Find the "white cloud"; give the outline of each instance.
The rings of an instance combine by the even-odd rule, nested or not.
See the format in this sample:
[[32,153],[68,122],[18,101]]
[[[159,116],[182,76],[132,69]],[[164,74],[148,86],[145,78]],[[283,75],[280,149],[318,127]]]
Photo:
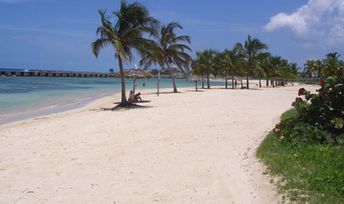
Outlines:
[[317,41],[323,42],[329,45],[333,45],[344,44],[344,0],[310,0],[307,4],[302,6],[292,13],[291,14],[281,13],[271,17],[269,22],[264,27],[265,30],[269,32],[284,28],[290,29],[296,36],[300,40],[307,44],[311,44]]

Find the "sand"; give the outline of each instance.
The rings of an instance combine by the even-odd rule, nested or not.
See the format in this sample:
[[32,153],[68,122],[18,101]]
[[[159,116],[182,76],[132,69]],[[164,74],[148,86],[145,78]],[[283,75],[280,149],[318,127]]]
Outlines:
[[169,203],[278,203],[280,199],[269,177],[264,174],[264,167],[255,156],[256,150],[266,134],[278,121],[281,114],[290,108],[300,86],[247,90],[234,90],[214,89],[195,93],[192,88],[182,88],[178,94],[162,94],[158,97],[151,93],[143,93],[143,98],[152,102],[143,104],[146,108],[118,111],[102,111],[101,108],[111,107],[120,96],[103,98],[81,108],[65,112],[0,126],[0,203]]

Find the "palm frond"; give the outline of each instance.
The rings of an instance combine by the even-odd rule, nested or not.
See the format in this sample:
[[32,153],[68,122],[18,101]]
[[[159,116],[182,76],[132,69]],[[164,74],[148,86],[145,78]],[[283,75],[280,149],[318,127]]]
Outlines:
[[110,41],[107,39],[99,38],[101,39],[98,39],[91,44],[92,51],[95,56],[98,57],[100,50],[101,49],[109,45],[111,45],[111,41]]

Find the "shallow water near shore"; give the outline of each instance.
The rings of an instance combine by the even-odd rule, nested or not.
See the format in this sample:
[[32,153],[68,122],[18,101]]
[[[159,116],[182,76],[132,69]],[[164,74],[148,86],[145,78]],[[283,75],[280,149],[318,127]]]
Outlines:
[[[80,107],[98,98],[120,93],[120,79],[114,78],[59,78],[37,77],[0,77],[0,124],[2,124],[18,120],[39,116],[63,111]],[[156,89],[156,79],[136,79],[136,90],[138,91],[146,89]],[[194,86],[194,83],[184,80],[178,79],[176,82],[178,87],[189,87]],[[172,83],[170,79],[162,79],[160,84],[161,88],[172,88]],[[133,88],[133,80],[129,79],[126,82],[127,91]]]

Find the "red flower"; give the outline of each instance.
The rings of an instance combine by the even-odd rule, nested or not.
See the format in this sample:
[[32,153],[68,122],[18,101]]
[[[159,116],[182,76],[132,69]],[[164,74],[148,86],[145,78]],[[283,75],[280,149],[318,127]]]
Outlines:
[[299,96],[305,95],[306,91],[306,89],[302,88],[300,90],[299,88],[298,95]]
[[320,80],[320,84],[322,88],[323,87],[325,86],[325,81],[324,80]]

